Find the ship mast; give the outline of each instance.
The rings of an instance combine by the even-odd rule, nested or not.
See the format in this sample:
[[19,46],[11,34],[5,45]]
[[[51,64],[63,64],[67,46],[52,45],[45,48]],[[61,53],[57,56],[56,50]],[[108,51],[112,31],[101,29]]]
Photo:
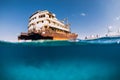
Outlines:
[[68,16],[66,19],[65,17],[63,21],[65,24],[69,29],[71,32],[71,30],[70,26],[69,28],[70,24],[68,20]]
[[120,33],[120,29],[118,27],[117,33]]

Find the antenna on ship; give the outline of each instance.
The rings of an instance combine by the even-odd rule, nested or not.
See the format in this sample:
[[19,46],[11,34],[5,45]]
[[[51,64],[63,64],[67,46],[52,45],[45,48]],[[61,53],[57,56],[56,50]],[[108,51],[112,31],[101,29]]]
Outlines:
[[117,33],[120,33],[120,30],[119,27]]
[[68,22],[68,16],[66,19],[66,24],[70,24]]
[[67,25],[68,20],[67,22],[67,18],[64,18],[62,22],[66,23]]
[[64,19],[66,25],[69,29],[71,32],[71,28],[70,27],[69,28],[70,24],[68,20],[68,17]]
[[64,18],[63,21],[65,24],[69,24],[68,19],[69,18]]

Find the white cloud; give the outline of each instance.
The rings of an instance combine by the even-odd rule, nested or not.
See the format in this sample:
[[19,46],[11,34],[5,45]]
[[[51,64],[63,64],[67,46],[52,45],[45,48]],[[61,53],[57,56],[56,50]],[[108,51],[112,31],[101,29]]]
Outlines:
[[117,22],[119,19],[120,21],[120,16],[116,17]]
[[86,16],[86,14],[84,13],[79,14],[82,16]]

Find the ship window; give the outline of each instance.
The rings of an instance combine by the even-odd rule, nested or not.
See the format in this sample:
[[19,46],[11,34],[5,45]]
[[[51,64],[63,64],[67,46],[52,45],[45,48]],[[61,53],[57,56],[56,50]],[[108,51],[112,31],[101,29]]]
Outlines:
[[45,17],[45,15],[42,16]]
[[53,18],[53,16],[50,17]]
[[48,22],[49,23],[50,23],[49,19]]
[[52,23],[55,25],[55,22]]
[[47,28],[47,26],[44,27]]
[[45,17],[45,15],[40,15],[39,18]]
[[41,18],[41,16],[38,17]]
[[51,15],[49,15],[49,18],[51,18]]
[[51,14],[48,14],[50,19],[51,18],[52,18]]
[[39,24],[39,22],[36,23]]

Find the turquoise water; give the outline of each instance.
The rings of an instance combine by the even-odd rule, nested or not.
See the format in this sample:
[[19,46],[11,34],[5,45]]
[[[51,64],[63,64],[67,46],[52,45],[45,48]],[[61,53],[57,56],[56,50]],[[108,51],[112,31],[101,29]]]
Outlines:
[[73,41],[43,41],[23,42],[19,43],[15,42],[8,42],[0,41],[0,80],[120,80],[120,48],[119,39],[96,39],[98,40],[80,41],[75,42]]

